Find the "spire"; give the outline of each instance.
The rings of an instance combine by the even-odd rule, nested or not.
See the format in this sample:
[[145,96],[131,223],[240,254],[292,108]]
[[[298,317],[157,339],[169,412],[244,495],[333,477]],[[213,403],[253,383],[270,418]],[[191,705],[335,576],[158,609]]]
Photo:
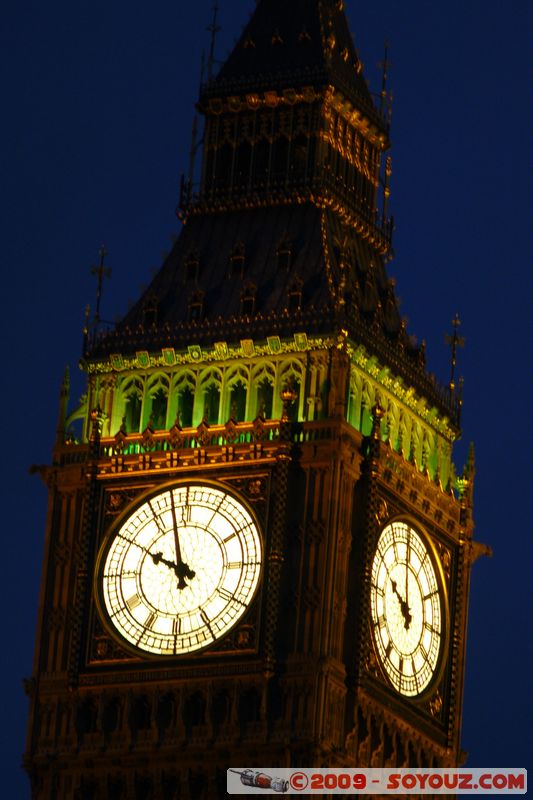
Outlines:
[[338,0],[259,0],[240,38],[218,74],[204,89],[204,96],[244,95],[251,92],[311,86],[315,88],[332,85],[375,121],[380,118],[362,73],[362,66],[355,49],[344,10],[344,2]]

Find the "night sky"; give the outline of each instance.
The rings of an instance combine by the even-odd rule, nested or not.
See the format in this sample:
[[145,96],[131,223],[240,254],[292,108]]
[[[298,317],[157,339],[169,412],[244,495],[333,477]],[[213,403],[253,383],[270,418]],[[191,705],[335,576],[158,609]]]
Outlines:
[[[532,655],[531,395],[531,324],[532,295],[530,173],[532,5],[525,0],[465,0],[362,3],[346,0],[355,43],[374,92],[379,90],[384,39],[389,40],[390,86],[394,94],[392,208],[396,223],[391,274],[396,280],[410,332],[427,341],[428,365],[445,384],[449,379],[449,352],[443,339],[458,311],[467,345],[459,354],[459,373],[465,377],[463,435],[455,450],[455,464],[462,469],[470,440],[475,442],[477,458],[475,497],[476,538],[494,548],[494,556],[473,565],[462,744],[473,767],[528,767],[533,750]],[[24,746],[27,705],[21,678],[30,676],[46,512],[46,490],[38,477],[28,475],[29,465],[50,462],[61,378],[66,365],[71,364],[74,403],[85,387],[77,365],[81,349],[84,307],[95,300],[95,279],[89,272],[104,241],[113,275],[103,290],[102,317],[113,321],[124,313],[160,265],[180,227],[175,215],[181,173],[187,170],[193,109],[198,92],[202,49],[208,49],[212,0],[146,3],[102,0],[44,3],[28,0],[4,8],[0,53],[3,73],[1,143],[1,243],[3,284],[2,340],[6,355],[2,413],[4,512],[2,538],[4,555],[2,672],[4,680],[0,751],[2,796],[15,800],[29,799],[29,785],[19,766]],[[225,57],[254,5],[253,0],[222,0],[217,58]]]

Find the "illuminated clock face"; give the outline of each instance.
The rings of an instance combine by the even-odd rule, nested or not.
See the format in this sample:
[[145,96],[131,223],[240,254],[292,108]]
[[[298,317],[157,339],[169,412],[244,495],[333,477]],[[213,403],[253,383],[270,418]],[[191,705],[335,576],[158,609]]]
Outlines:
[[198,484],[185,484],[167,488],[145,500],[113,534],[101,553],[97,570],[99,604],[105,611],[104,617],[131,646],[147,653],[172,656],[200,651],[225,635],[245,613],[255,593],[261,572],[262,548],[258,528],[250,512],[240,501],[220,488]]
[[404,521],[395,521],[385,527],[379,538],[372,566],[371,581],[371,619],[375,646],[382,665],[393,687],[403,695],[413,697],[423,693],[432,680],[439,666],[444,636],[443,603],[441,590],[432,556],[421,535]]

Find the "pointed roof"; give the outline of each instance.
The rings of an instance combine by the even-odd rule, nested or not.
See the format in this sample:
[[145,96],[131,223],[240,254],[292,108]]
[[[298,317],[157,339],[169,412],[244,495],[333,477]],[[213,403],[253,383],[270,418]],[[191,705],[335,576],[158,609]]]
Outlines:
[[362,71],[361,63],[355,49],[345,13],[343,0],[259,0],[239,40],[217,75],[204,89],[202,97],[224,96],[277,89],[333,85],[362,110],[374,119],[378,116]]

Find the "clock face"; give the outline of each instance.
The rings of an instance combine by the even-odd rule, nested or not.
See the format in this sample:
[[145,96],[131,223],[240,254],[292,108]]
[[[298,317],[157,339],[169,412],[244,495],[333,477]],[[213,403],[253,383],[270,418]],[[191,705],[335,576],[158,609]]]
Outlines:
[[97,570],[97,595],[105,620],[129,645],[147,653],[172,656],[200,651],[225,635],[245,613],[255,593],[261,572],[262,548],[258,527],[251,513],[241,502],[221,488],[198,484],[183,484],[169,487],[145,499],[112,535],[100,554]]
[[371,620],[375,645],[381,663],[393,687],[403,695],[413,697],[419,695],[425,691],[439,668],[444,636],[444,613],[443,596],[432,556],[421,535],[404,521],[395,521],[385,527],[379,538],[372,566],[371,581]]

